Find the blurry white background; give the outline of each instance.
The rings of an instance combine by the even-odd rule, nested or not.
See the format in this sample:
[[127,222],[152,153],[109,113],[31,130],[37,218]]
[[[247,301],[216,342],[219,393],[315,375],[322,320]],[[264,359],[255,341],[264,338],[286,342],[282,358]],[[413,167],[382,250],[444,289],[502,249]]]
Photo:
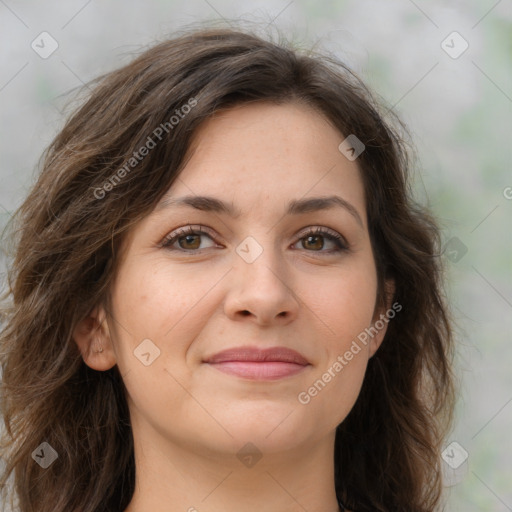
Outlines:
[[[446,464],[447,512],[512,511],[512,371],[512,235],[510,219],[512,215],[512,0],[414,0],[341,0],[320,2],[311,0],[185,0],[160,1],[110,0],[26,1],[0,0],[1,67],[0,86],[1,135],[0,140],[0,230],[20,203],[37,172],[37,160],[63,124],[63,94],[97,76],[125,64],[145,46],[172,35],[176,29],[201,19],[238,18],[274,24],[291,37],[311,45],[317,42],[346,61],[406,121],[412,132],[422,166],[414,174],[418,198],[430,204],[442,224],[449,273],[448,291],[457,323],[458,365],[462,394],[458,402],[456,426],[444,456],[456,470]],[[5,261],[0,258],[0,284]]]

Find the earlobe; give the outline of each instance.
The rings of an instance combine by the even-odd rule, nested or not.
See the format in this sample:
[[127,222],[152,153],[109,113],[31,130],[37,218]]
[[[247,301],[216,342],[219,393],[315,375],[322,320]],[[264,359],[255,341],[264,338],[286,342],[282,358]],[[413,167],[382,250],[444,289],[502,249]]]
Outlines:
[[373,322],[373,326],[378,332],[373,336],[370,344],[369,345],[369,357],[371,358],[377,351],[383,342],[387,329],[389,323],[396,313],[392,306],[395,290],[395,283],[394,279],[389,279],[385,281],[385,303],[384,308],[377,311],[374,316]]
[[384,339],[386,333],[387,327],[387,323],[379,329],[380,322],[385,322],[380,317],[375,323],[374,321],[373,327],[378,330],[377,334],[373,337],[369,345],[369,357],[372,358],[380,347]]
[[115,353],[113,349],[105,313],[103,308],[97,307],[86,317],[77,324],[73,332],[73,338],[81,353],[84,361],[90,368],[101,371],[107,370],[113,367],[116,363]]

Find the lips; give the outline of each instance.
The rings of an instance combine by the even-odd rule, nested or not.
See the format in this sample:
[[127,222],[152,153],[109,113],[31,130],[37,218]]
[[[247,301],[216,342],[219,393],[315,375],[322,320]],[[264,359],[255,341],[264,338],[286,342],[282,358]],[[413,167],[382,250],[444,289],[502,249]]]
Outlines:
[[277,347],[262,349],[255,347],[237,347],[222,351],[206,359],[205,362],[212,364],[219,363],[237,361],[262,363],[265,362],[275,362],[292,363],[304,366],[310,363],[299,353],[291,349],[284,347]]
[[205,362],[214,368],[224,373],[241,378],[253,380],[274,380],[295,375],[303,370],[311,364],[300,354],[294,350],[283,347],[275,347],[266,349],[262,349],[255,347],[236,347],[218,353],[206,359]]

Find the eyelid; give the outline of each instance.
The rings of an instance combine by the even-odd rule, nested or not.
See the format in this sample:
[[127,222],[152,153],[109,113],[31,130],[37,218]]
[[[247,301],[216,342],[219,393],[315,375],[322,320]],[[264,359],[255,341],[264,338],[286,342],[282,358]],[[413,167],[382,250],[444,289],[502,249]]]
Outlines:
[[197,232],[203,232],[199,234],[206,234],[213,240],[221,237],[214,231],[209,227],[199,224],[189,224],[181,227],[177,228],[169,233],[163,239],[158,245],[159,247],[163,248],[172,240],[188,234],[194,234]]
[[[318,226],[312,225],[301,229],[296,235],[296,240],[292,245],[297,244],[303,237],[314,235],[320,235],[325,237],[336,245],[337,249],[325,251],[305,251],[310,253],[329,254],[345,252],[350,251],[350,245],[344,236],[335,230],[324,226]],[[189,224],[175,229],[168,234],[163,239],[157,246],[161,248],[166,248],[171,251],[176,251],[191,254],[198,254],[205,250],[197,249],[191,250],[175,249],[170,246],[177,241],[180,237],[190,234],[205,234],[215,243],[218,236],[215,231],[208,227],[200,224]]]
[[341,243],[348,249],[349,244],[345,237],[341,234],[335,230],[324,226],[316,226],[312,225],[314,226],[309,226],[299,231],[297,235],[298,241],[302,238],[307,235],[314,234],[329,235],[333,237],[333,238]]

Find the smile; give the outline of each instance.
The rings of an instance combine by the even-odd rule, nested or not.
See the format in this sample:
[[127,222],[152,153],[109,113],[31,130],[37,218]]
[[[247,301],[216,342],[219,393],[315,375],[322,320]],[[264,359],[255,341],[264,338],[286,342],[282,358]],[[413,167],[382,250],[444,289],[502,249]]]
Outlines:
[[286,347],[272,347],[264,349],[253,346],[245,346],[224,350],[208,358],[204,361],[218,370],[224,373],[248,379],[259,380],[274,380],[294,375],[302,371],[310,365],[306,358],[299,353]]

